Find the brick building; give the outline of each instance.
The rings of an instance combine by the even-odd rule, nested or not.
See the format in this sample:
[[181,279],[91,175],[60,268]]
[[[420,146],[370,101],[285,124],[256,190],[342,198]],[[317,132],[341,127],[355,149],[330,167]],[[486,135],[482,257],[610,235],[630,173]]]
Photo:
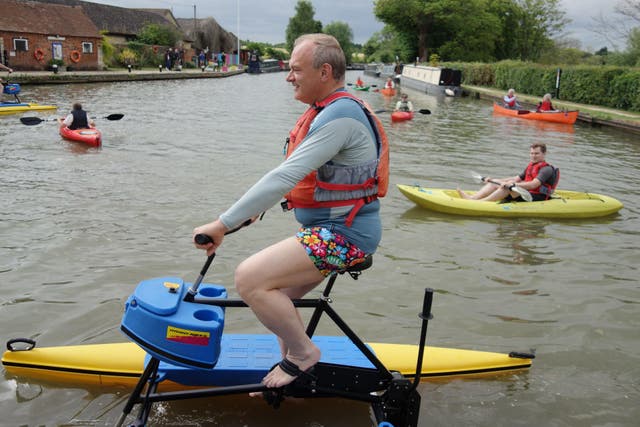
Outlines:
[[0,51],[3,61],[16,70],[47,70],[53,59],[61,60],[68,67],[78,70],[96,70],[102,67],[100,46],[102,38],[96,26],[80,7],[76,7],[21,0],[2,0],[2,13],[0,13]]

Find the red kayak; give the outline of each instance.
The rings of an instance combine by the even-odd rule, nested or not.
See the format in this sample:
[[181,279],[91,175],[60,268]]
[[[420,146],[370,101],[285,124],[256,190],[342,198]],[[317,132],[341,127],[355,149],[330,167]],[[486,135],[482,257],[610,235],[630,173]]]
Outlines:
[[72,130],[65,126],[60,127],[60,135],[65,139],[76,142],[80,142],[94,147],[100,147],[102,142],[102,138],[101,133],[98,129],[94,127],[90,128],[78,129]]
[[412,112],[396,111],[391,114],[391,118],[392,122],[397,122],[411,120],[415,114]]

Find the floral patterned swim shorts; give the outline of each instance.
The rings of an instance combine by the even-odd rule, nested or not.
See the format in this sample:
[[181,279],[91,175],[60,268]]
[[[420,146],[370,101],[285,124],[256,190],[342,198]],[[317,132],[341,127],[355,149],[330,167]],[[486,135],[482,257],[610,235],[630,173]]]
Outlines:
[[365,260],[366,254],[361,250],[347,241],[342,235],[335,233],[323,227],[313,227],[309,228],[300,228],[296,235],[298,240],[305,248],[308,255],[322,275],[326,277],[330,275],[333,271],[342,272],[352,266],[360,263]]

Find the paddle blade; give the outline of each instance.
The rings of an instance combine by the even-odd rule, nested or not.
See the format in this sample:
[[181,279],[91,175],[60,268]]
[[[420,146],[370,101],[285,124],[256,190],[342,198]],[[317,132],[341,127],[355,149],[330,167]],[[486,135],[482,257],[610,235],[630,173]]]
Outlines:
[[478,172],[470,171],[470,176],[479,183],[484,182],[484,176],[483,178],[480,174],[476,173]]
[[519,115],[523,115],[531,113],[531,111],[527,110],[518,110],[517,113]]
[[512,190],[516,192],[520,195],[522,199],[530,203],[533,199],[531,195],[527,190],[517,186],[513,186]]
[[111,114],[107,116],[106,115],[105,119],[114,121],[115,120],[119,120],[123,118],[124,116],[124,114]]
[[379,110],[374,111],[375,114],[378,114],[387,112],[387,110],[383,109]]
[[21,117],[20,120],[23,124],[28,125],[36,125],[46,120],[44,120],[37,117]]
[[429,109],[421,109],[420,108],[419,113],[428,115],[432,113],[431,112]]

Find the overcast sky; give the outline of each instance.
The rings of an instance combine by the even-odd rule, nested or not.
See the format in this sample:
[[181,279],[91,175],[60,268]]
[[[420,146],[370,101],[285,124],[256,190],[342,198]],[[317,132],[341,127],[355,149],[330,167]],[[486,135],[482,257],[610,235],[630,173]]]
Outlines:
[[[295,13],[295,7],[298,0],[93,0],[94,2],[126,7],[153,8],[167,8],[172,10],[174,16],[181,18],[193,18],[195,5],[196,18],[213,17],[227,30],[237,34],[239,17],[239,34],[241,39],[261,42],[276,43],[285,42],[285,31],[289,20]],[[354,34],[354,42],[362,44],[383,27],[382,23],[377,21],[373,13],[373,0],[311,0],[315,10],[315,19],[321,21],[323,25],[336,21],[348,22]],[[611,16],[614,5],[620,0],[559,0],[562,6],[573,23],[567,28],[569,37],[577,39],[581,42],[583,49],[593,51],[609,44],[598,35],[589,30],[594,26],[593,18],[600,15]]]

